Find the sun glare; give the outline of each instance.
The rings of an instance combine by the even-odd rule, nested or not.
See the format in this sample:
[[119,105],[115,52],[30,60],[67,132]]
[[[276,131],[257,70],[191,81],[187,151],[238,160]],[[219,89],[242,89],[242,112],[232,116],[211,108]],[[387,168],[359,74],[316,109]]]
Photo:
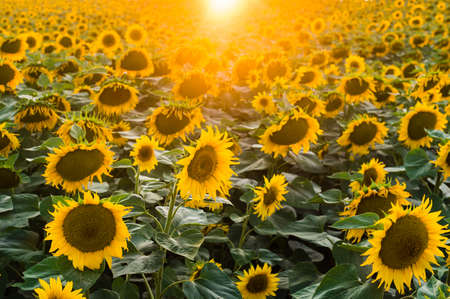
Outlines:
[[227,15],[231,13],[237,8],[238,0],[210,0],[210,9],[213,14],[218,16],[222,15]]

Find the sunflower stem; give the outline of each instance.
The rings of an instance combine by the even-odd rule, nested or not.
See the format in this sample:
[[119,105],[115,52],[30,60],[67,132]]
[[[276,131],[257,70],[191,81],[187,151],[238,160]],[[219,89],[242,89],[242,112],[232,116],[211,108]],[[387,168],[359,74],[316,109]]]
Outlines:
[[165,292],[169,290],[172,287],[178,284],[190,281],[191,280],[179,280],[181,281],[176,281],[172,283],[162,290],[161,294],[161,298],[165,293]]
[[135,173],[135,194],[140,194],[140,177],[139,179],[140,174],[139,170],[139,166],[136,166]]
[[238,248],[242,248],[242,247],[244,244],[247,234],[246,234],[248,222],[250,217],[249,212],[250,209],[248,208],[252,205],[248,204],[247,205],[246,216],[247,216],[243,223],[242,227],[241,236],[238,244]]
[[148,292],[151,299],[154,299],[154,296],[148,281],[144,273],[141,274],[144,280],[145,285],[147,292]]
[[433,193],[437,194],[439,192],[439,188],[443,181],[443,178],[441,172],[438,172],[436,176],[436,178],[434,186]]

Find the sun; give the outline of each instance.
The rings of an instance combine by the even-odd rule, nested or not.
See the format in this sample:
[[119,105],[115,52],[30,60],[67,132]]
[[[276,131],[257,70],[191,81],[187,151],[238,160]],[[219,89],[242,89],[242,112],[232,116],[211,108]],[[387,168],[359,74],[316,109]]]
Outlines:
[[209,0],[210,4],[210,8],[211,12],[215,15],[226,15],[230,13],[237,8],[237,7],[239,0]]

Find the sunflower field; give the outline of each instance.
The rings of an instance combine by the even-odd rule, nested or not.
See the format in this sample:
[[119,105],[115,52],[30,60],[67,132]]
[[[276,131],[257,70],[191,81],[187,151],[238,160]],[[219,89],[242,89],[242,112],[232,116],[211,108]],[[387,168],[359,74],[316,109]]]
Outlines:
[[311,299],[450,299],[450,71],[449,44],[450,2],[446,0],[0,0],[0,298],[77,299],[253,299],[276,298]]

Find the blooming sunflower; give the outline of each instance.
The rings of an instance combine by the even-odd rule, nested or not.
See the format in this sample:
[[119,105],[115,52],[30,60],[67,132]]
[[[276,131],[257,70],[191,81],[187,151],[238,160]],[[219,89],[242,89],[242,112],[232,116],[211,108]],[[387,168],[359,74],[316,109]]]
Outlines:
[[197,262],[194,266],[194,269],[190,277],[190,280],[193,281],[195,280],[199,277],[202,270],[206,264],[211,263],[215,264],[220,270],[223,270],[221,264],[214,261],[216,260],[212,259],[206,262],[204,261]]
[[411,36],[409,40],[409,44],[410,44],[412,48],[421,48],[425,46],[429,43],[429,39],[427,35],[418,34],[414,34],[416,35]]
[[21,83],[23,78],[22,75],[12,62],[4,61],[0,63],[0,92],[3,92],[8,89],[15,90],[16,86],[20,83]]
[[133,165],[139,166],[139,171],[146,171],[150,172],[155,167],[158,162],[154,153],[154,150],[163,150],[159,146],[157,142],[153,137],[150,139],[145,134],[139,138],[134,146],[132,152],[131,150],[130,156],[134,158],[134,162]]
[[139,100],[137,96],[138,92],[135,88],[129,85],[119,82],[112,82],[107,84],[106,84],[101,88],[99,92],[94,95],[93,99],[94,103],[98,106],[99,110],[106,114],[120,114],[128,112],[135,108]]
[[38,299],[51,299],[55,298],[68,299],[85,299],[82,293],[81,295],[82,290],[80,289],[72,291],[73,285],[72,281],[67,282],[63,289],[62,283],[59,276],[58,279],[50,278],[49,283],[39,278],[39,282],[42,287],[34,289],[34,293],[35,291]]
[[198,71],[194,70],[183,74],[183,75],[178,77],[175,81],[175,85],[173,88],[173,93],[175,94],[175,98],[181,100],[186,100],[193,101],[200,100],[207,92],[211,90],[212,86],[211,78],[202,71]]
[[431,263],[437,264],[435,256],[444,257],[443,253],[439,248],[449,248],[445,244],[447,239],[443,234],[448,232],[447,226],[442,226],[438,222],[444,217],[440,216],[440,212],[431,212],[431,202],[427,199],[423,198],[421,205],[413,209],[410,207],[406,209],[398,205],[393,206],[389,215],[377,222],[383,225],[384,229],[372,231],[370,240],[371,248],[362,254],[368,258],[361,266],[372,265],[372,271],[368,277],[378,274],[375,281],[380,280],[379,286],[384,285],[385,290],[388,291],[393,281],[397,290],[402,294],[404,293],[404,284],[409,288],[413,276],[420,280],[426,280],[426,270],[433,272]]
[[63,33],[63,34],[58,35],[57,40],[56,38],[56,43],[58,47],[59,51],[67,50],[73,47],[75,43],[75,42],[72,36]]
[[100,143],[95,143],[91,145],[80,144],[72,145],[65,145],[55,149],[53,153],[48,155],[46,159],[48,163],[43,175],[46,180],[46,183],[55,186],[61,185],[64,191],[72,193],[83,188],[96,177],[102,183],[102,174],[108,174],[111,168],[110,166],[113,162],[114,153],[104,144]]
[[369,153],[369,148],[375,145],[375,143],[384,144],[384,138],[387,136],[388,130],[384,123],[377,121],[376,117],[371,117],[365,114],[357,119],[352,121],[348,124],[347,129],[343,132],[342,136],[337,139],[337,143],[343,147],[349,147],[349,149],[352,153],[357,154],[363,155]]
[[319,68],[324,66],[327,64],[328,60],[328,53],[325,51],[318,51],[314,53],[313,53],[310,58],[310,66]]
[[237,287],[242,295],[243,299],[263,299],[269,296],[275,296],[275,293],[278,289],[279,278],[276,276],[279,274],[272,274],[272,268],[265,263],[262,268],[258,265],[255,269],[252,264],[249,270],[244,270],[244,275],[237,277],[241,280],[236,283]]
[[419,63],[415,61],[411,61],[411,62],[406,63],[402,66],[401,70],[401,74],[403,78],[408,79],[412,79],[416,78],[420,75],[421,75],[424,69],[425,69],[423,64],[419,64]]
[[373,100],[374,98],[373,92],[375,88],[373,81],[370,77],[365,77],[357,75],[358,76],[351,76],[343,78],[340,85],[337,90],[341,93],[344,94],[347,102],[356,104],[361,102],[365,100]]
[[121,40],[119,35],[116,31],[112,30],[108,30],[101,32],[96,41],[96,47],[105,53],[106,55],[111,56],[113,55],[115,51],[119,49],[121,45],[120,42]]
[[450,142],[448,142],[444,145],[440,146],[438,154],[438,158],[434,161],[431,162],[435,164],[435,165],[441,168],[442,168],[443,176],[444,176],[444,180],[448,177],[450,176]]
[[328,94],[327,93],[323,111],[324,116],[328,118],[332,118],[339,114],[343,109],[345,103],[344,99],[340,94],[335,92],[332,92]]
[[53,108],[47,104],[41,103],[32,103],[20,107],[18,111],[15,115],[15,122],[18,126],[19,129],[23,127],[31,132],[40,131],[46,129],[50,130],[54,128],[59,118],[57,114]]
[[53,216],[53,220],[46,225],[46,229],[47,235],[46,240],[51,240],[51,246],[50,251],[53,255],[58,256],[65,255],[68,259],[72,261],[74,268],[84,271],[84,267],[95,270],[100,268],[101,263],[105,260],[111,268],[112,257],[116,257],[121,258],[123,249],[127,250],[127,242],[130,238],[130,234],[122,218],[129,212],[131,208],[127,207],[104,200],[100,200],[98,195],[94,193],[85,192],[84,197],[82,202],[71,200],[67,200],[64,205],[61,201],[54,205],[55,211],[49,213]]
[[116,64],[116,69],[120,74],[125,73],[131,77],[143,77],[151,75],[154,71],[154,67],[150,56],[145,49],[138,48],[133,48],[125,52],[118,60]]
[[274,154],[276,158],[279,155],[286,156],[290,147],[296,155],[302,147],[304,152],[308,152],[310,147],[310,142],[316,143],[317,141],[318,135],[322,134],[318,121],[314,118],[308,115],[299,108],[292,110],[289,114],[284,116],[279,123],[274,124],[269,127],[259,139],[259,143],[263,145],[261,150],[268,154]]
[[167,145],[171,143],[175,139],[179,137],[184,141],[186,140],[186,135],[192,132],[196,127],[200,128],[201,123],[205,121],[200,107],[187,106],[185,107],[173,105],[169,106],[163,106],[156,109],[153,112],[146,120],[146,126],[148,129],[148,135],[154,137],[160,144]]
[[147,39],[147,34],[145,30],[141,25],[137,24],[132,24],[134,25],[129,26],[126,31],[125,34],[125,39],[127,43],[132,44],[138,46],[142,45]]
[[186,146],[185,149],[190,155],[176,162],[184,167],[176,176],[179,180],[177,186],[182,198],[186,199],[191,195],[193,201],[202,201],[205,197],[207,193],[210,198],[215,199],[218,192],[224,195],[228,195],[228,191],[231,185],[230,178],[234,173],[230,166],[237,163],[233,153],[229,148],[234,145],[226,133],[221,133],[209,127],[202,131],[200,137],[196,142],[195,146]]
[[408,112],[401,120],[398,139],[410,148],[413,149],[423,146],[428,147],[432,141],[431,137],[427,135],[425,129],[430,130],[441,130],[445,128],[447,121],[445,115],[441,113],[435,105],[418,102],[411,111]]
[[18,171],[15,170],[13,166],[1,165],[5,163],[1,163],[0,166],[0,189],[12,189],[18,186],[21,182],[21,177]]
[[414,97],[424,98],[430,93],[438,93],[443,85],[448,81],[448,76],[443,74],[437,73],[428,73],[419,77],[417,80],[416,90],[410,95]]
[[233,67],[233,77],[235,82],[239,84],[243,84],[244,83],[248,80],[251,73],[251,72],[255,71],[257,72],[258,63],[258,59],[256,57],[246,56],[240,56],[236,62]]
[[28,31],[30,32],[23,33],[21,36],[21,38],[25,41],[27,48],[28,51],[33,52],[37,51],[41,46],[42,44],[42,36],[40,33],[32,31]]
[[261,92],[256,95],[252,101],[252,105],[255,110],[259,113],[265,113],[269,115],[275,114],[277,111],[277,107],[275,101],[274,103],[273,97],[265,92]]
[[286,199],[282,196],[287,193],[287,185],[285,177],[280,174],[278,175],[274,175],[269,181],[265,176],[264,179],[265,184],[264,187],[256,187],[254,191],[256,196],[253,200],[255,203],[254,210],[255,208],[255,214],[259,216],[263,221],[269,216],[270,216],[277,210],[281,208],[281,202]]
[[[410,195],[406,190],[406,183],[400,184],[398,183],[392,187],[389,182],[384,185],[378,185],[373,188],[366,188],[357,192],[357,197],[353,199],[351,203],[345,207],[343,212],[340,213],[341,216],[349,217],[369,212],[376,213],[380,218],[384,217],[384,214],[389,212],[393,204],[404,205],[409,205],[410,203],[407,199]],[[346,239],[356,242],[359,242],[367,230],[363,229],[348,229],[346,235]]]
[[364,72],[366,68],[366,64],[365,63],[364,58],[361,57],[356,55],[351,55],[346,59],[345,64],[345,69],[346,73],[356,73],[354,74],[362,73]]
[[14,61],[18,61],[22,60],[25,56],[27,46],[26,42],[22,39],[23,38],[19,36],[12,38],[4,39],[0,41],[0,57],[7,59],[5,60]]
[[288,95],[288,99],[291,104],[302,109],[304,112],[311,116],[318,116],[323,113],[324,107],[324,103],[315,96],[311,93],[313,92],[309,92],[307,93],[292,93]]
[[313,88],[317,88],[315,87],[319,86],[325,82],[325,81],[321,72],[315,68],[311,67],[300,67],[297,71],[297,75],[295,81],[296,84],[301,85],[307,86]]
[[311,32],[312,32],[318,35],[324,31],[326,26],[325,20],[322,18],[317,18],[311,21],[310,28]]
[[65,121],[59,128],[56,133],[63,140],[65,144],[70,144],[79,142],[75,138],[70,135],[71,130],[74,125],[76,125],[82,129],[84,133],[84,140],[90,143],[95,141],[100,142],[112,141],[113,137],[112,134],[112,130],[105,125],[104,121],[97,117],[91,116],[79,116],[75,115],[70,119]]
[[129,123],[122,121],[119,122],[111,126],[112,134],[112,138],[114,138],[110,141],[116,145],[121,146],[122,146],[126,144],[128,140],[126,137],[122,137],[121,132],[125,132],[130,130],[131,129]]
[[396,98],[396,94],[398,94],[398,90],[388,84],[380,83],[375,85],[375,90],[373,91],[374,97],[372,98],[372,102],[377,108],[381,108],[387,104],[388,103],[394,103]]
[[18,148],[19,148],[20,144],[16,134],[11,133],[5,128],[6,124],[7,123],[1,123],[0,126],[0,156],[8,157],[8,154],[12,151]]
[[29,65],[22,70],[23,78],[24,78],[26,83],[31,85],[31,86],[35,87],[39,78],[42,74],[46,75],[50,82],[54,79],[52,75],[48,69],[41,65]]
[[372,158],[369,163],[363,163],[360,170],[358,171],[362,176],[361,180],[356,180],[349,184],[353,192],[359,191],[362,187],[369,187],[373,183],[380,184],[384,183],[386,176],[386,170],[384,169],[385,165],[383,162],[379,162],[378,159]]
[[285,79],[289,79],[289,78],[291,74],[291,70],[288,61],[282,58],[274,58],[267,63],[264,70],[264,77],[268,85],[272,85],[276,80],[281,78]]

